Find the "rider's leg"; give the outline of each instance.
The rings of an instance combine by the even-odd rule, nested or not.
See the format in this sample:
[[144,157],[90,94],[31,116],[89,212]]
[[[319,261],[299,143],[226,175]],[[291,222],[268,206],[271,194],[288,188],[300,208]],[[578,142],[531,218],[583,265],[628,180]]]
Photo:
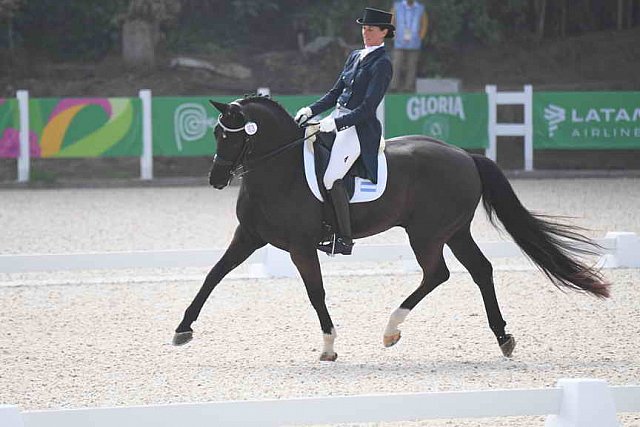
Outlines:
[[331,190],[335,181],[343,178],[360,155],[360,145],[355,127],[352,127],[336,133],[336,137],[332,148],[328,166],[323,178],[324,185],[327,190]]
[[360,154],[360,146],[355,127],[351,127],[343,131],[338,132],[332,150],[328,167],[323,178],[325,187],[328,191],[334,210],[336,217],[336,241],[326,245],[321,245],[319,249],[331,253],[341,253],[347,255],[351,253],[351,249],[353,245],[350,220],[348,194],[343,184],[342,179],[346,174]]
[[336,217],[336,232],[335,253],[341,253],[345,255],[350,255],[353,244],[350,219],[348,194],[342,180],[340,179],[334,181],[332,189],[328,191],[332,201]]

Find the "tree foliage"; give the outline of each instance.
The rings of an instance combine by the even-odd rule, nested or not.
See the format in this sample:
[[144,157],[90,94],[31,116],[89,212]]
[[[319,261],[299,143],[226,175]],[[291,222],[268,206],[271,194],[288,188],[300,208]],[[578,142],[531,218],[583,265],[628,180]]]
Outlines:
[[24,1],[25,0],[0,0],[0,18],[4,18],[11,17]]
[[[300,33],[308,40],[320,35],[341,36],[349,43],[359,43],[359,27],[353,23],[366,5],[390,10],[393,2],[388,0],[74,0],[0,0],[0,47],[7,47],[6,34],[12,34],[11,41],[21,47],[43,51],[55,58],[95,58],[118,49],[121,27],[125,20],[144,20],[158,26],[170,50],[194,52],[246,47],[262,50],[296,49]],[[430,19],[428,45],[437,48],[475,43],[491,44],[505,40],[562,37],[594,31],[623,29],[640,25],[640,0],[424,0]]]

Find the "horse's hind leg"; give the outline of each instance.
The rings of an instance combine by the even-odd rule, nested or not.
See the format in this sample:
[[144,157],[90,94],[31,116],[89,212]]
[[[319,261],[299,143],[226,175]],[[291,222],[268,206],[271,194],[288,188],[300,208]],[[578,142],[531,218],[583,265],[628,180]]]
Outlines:
[[500,311],[495,292],[495,288],[493,280],[493,269],[491,264],[483,254],[471,235],[470,227],[466,226],[456,233],[447,243],[455,256],[469,272],[481,291],[489,324],[498,341],[499,346],[506,357],[510,357],[515,347],[515,339],[510,334],[506,334],[505,329],[506,324]]
[[426,242],[410,236],[410,242],[416,256],[417,260],[423,271],[423,279],[420,285],[391,315],[384,333],[383,340],[385,347],[389,347],[397,343],[400,339],[401,335],[398,325],[404,321],[409,313],[422,299],[439,285],[444,282],[449,278],[450,274],[442,255],[443,247],[443,243]]
[[238,225],[233,238],[225,253],[207,275],[201,288],[192,302],[186,310],[183,319],[177,328],[173,340],[173,345],[181,345],[189,342],[192,338],[193,332],[190,324],[196,321],[203,306],[209,296],[218,283],[232,270],[247,259],[254,251],[265,245],[265,243],[246,232]]

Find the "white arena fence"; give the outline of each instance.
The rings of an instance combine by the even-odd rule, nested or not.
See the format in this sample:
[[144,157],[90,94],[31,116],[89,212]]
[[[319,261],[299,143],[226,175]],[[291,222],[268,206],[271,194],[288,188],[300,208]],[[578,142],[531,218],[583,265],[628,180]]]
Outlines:
[[0,406],[0,425],[4,427],[162,427],[214,425],[219,426],[258,426],[263,427],[289,425],[377,422],[521,416],[547,416],[545,427],[618,427],[617,412],[640,412],[640,386],[608,386],[605,380],[589,379],[560,379],[555,388],[415,393],[408,394],[365,395],[246,401],[233,401],[128,407],[27,411],[22,412],[17,406]]
[[[200,249],[196,250],[172,250],[92,253],[0,255],[0,273],[19,273],[23,272],[147,268],[171,268],[212,266],[223,254],[226,249]],[[640,268],[640,238],[637,234],[629,232],[608,232],[604,238],[595,240],[603,249],[602,257],[599,263],[603,268]],[[335,257],[324,262],[355,263],[378,262],[382,263],[401,262],[405,272],[420,271],[413,252],[408,244],[388,244],[372,245],[355,245],[352,256],[344,257]],[[251,277],[298,277],[298,273],[291,261],[288,253],[268,245],[253,254],[247,261]],[[479,243],[481,249],[487,258],[512,258],[524,256],[519,247],[511,240]],[[445,247],[445,259],[454,257],[449,249]]]

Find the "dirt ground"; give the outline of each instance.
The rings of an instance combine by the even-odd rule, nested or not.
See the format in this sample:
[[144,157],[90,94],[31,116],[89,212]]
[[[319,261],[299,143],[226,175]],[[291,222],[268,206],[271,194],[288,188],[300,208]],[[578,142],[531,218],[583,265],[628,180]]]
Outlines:
[[[640,384],[639,324],[640,269],[605,270],[604,276],[613,283],[613,297],[606,301],[556,290],[542,274],[526,263],[515,269],[494,259],[496,290],[509,330],[519,342],[512,360],[503,358],[487,325],[481,296],[468,274],[451,262],[452,277],[415,308],[402,326],[403,339],[391,349],[381,346],[382,331],[392,310],[418,286],[422,276],[395,268],[383,270],[381,265],[367,265],[367,273],[337,271],[328,256],[322,258],[328,305],[338,331],[336,363],[318,362],[321,340],[317,319],[299,279],[254,279],[232,273],[214,292],[194,326],[195,340],[183,348],[170,345],[174,328],[201,284],[208,268],[55,272],[0,274],[0,323],[5,327],[0,337],[0,404],[16,404],[25,409],[100,407],[225,400],[440,391],[552,387],[560,377],[599,377],[614,385]],[[215,191],[205,186],[175,188],[66,189],[58,190],[0,190],[0,216],[4,223],[0,254],[57,253],[205,248],[226,246],[237,223],[233,212],[238,188]],[[595,180],[513,180],[513,184],[524,205],[535,212],[571,216],[572,223],[588,228],[592,238],[614,230],[640,233],[640,218],[628,213],[640,210],[640,187],[638,178]],[[372,424],[378,426],[543,426],[544,417],[510,417],[498,419],[464,420]],[[480,242],[504,239],[479,212],[473,225],[473,234]],[[407,243],[405,232],[397,228],[356,244]],[[640,427],[640,414],[619,414],[623,427]]]

